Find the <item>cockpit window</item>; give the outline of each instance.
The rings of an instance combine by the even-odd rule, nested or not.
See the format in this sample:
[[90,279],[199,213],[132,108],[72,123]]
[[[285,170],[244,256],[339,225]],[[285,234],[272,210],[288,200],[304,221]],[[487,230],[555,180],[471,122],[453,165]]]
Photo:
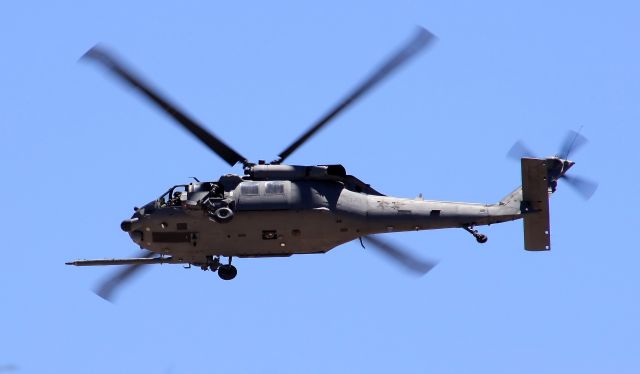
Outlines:
[[172,206],[179,206],[183,200],[186,200],[187,194],[187,189],[188,185],[176,185],[163,194],[161,197],[156,200],[157,207]]
[[265,193],[268,194],[284,194],[284,184],[281,182],[267,182],[265,186]]
[[259,185],[254,183],[243,183],[241,186],[241,194],[244,195],[258,195],[259,193]]

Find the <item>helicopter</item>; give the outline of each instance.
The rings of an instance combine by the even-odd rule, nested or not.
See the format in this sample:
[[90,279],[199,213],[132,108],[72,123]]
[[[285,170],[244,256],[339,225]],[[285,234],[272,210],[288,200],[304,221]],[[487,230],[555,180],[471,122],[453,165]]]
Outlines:
[[136,273],[145,264],[180,264],[214,272],[224,281],[236,278],[237,270],[232,263],[233,258],[287,257],[296,254],[314,254],[325,253],[340,245],[357,239],[380,251],[415,273],[424,274],[434,267],[437,262],[420,259],[374,234],[453,228],[466,230],[479,243],[486,243],[489,238],[475,227],[522,219],[524,223],[524,248],[531,251],[550,250],[549,195],[556,191],[558,181],[564,179],[587,199],[595,192],[598,185],[583,178],[566,175],[575,162],[569,160],[570,152],[586,144],[586,138],[575,132],[569,132],[558,154],[550,157],[536,158],[522,142],[517,142],[507,154],[521,161],[522,185],[496,203],[471,203],[425,200],[422,196],[411,198],[387,196],[346,171],[343,165],[287,165],[284,161],[337,116],[380,82],[432,43],[437,38],[426,29],[419,27],[414,36],[343,99],[301,135],[272,161],[251,162],[159,93],[100,45],[92,48],[81,58],[97,62],[152,102],[232,167],[240,162],[245,175],[225,174],[216,181],[195,181],[173,186],[151,202],[135,208],[132,216],[122,221],[120,226],[137,246],[146,251],[144,256],[133,258],[82,260],[70,261],[66,265],[85,266],[126,265],[96,291],[99,296],[109,299],[116,288]]

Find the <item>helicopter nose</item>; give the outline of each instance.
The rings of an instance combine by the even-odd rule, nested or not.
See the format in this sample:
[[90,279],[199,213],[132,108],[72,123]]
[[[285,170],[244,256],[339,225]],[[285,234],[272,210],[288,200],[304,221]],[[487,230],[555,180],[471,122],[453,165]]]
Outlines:
[[127,219],[122,221],[120,226],[123,231],[126,232],[130,232],[134,223],[138,221],[138,218],[135,218],[131,219]]

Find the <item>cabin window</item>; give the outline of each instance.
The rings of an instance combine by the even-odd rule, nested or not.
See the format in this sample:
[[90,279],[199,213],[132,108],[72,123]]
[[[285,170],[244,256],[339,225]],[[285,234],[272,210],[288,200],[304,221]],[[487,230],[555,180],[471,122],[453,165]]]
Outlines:
[[244,195],[258,195],[259,193],[259,184],[255,184],[251,183],[253,184],[242,184],[241,187],[241,194]]
[[268,194],[284,194],[284,184],[281,182],[267,182],[265,186],[265,193]]

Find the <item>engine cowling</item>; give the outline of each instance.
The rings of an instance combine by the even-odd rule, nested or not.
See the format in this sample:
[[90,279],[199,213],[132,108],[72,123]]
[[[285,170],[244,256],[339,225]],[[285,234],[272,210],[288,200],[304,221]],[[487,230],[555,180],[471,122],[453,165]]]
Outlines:
[[337,180],[346,176],[346,169],[341,165],[326,165],[308,166],[286,165],[255,165],[247,169],[246,173],[252,180]]

